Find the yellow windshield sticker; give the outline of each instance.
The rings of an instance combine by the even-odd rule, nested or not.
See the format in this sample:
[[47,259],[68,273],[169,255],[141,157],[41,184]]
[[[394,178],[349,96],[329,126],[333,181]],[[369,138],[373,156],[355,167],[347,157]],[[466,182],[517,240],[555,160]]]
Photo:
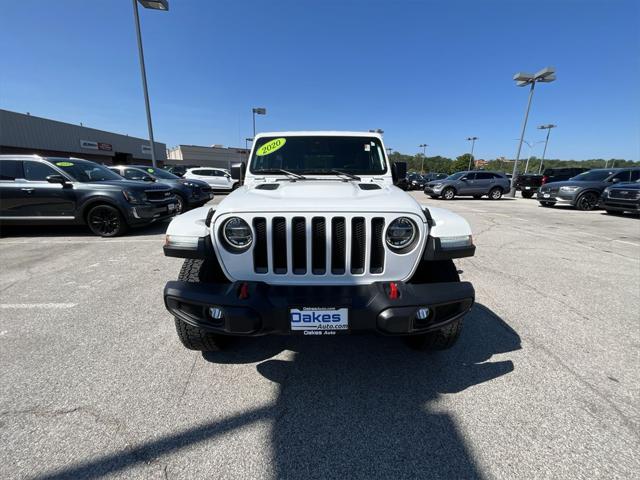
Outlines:
[[259,148],[256,153],[257,156],[264,156],[272,153],[281,148],[286,142],[286,138],[278,138],[268,142]]
[[147,168],[147,172],[152,173],[154,173],[154,170],[151,168]]
[[74,165],[74,163],[70,162],[57,162],[56,165],[60,167],[69,167]]

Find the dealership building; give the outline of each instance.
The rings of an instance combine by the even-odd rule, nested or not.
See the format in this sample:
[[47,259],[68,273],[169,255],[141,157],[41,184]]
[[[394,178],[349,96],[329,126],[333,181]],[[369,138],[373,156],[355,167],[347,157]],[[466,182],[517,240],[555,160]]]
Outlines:
[[[151,152],[149,140],[129,136],[43,118],[31,115],[0,109],[0,154],[38,154],[44,156],[73,157],[83,158],[105,164],[151,164]],[[167,159],[165,143],[154,142],[156,159],[161,166]]]
[[179,145],[167,151],[167,165],[183,165],[187,167],[194,166],[221,168],[230,169],[233,164],[239,163],[247,160],[249,152],[249,150],[243,148],[227,147],[220,145],[205,146],[187,145]]

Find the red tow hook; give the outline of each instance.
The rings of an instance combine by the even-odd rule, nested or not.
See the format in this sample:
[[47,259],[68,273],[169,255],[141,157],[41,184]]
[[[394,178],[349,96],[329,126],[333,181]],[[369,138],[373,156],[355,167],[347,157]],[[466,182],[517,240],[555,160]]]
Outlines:
[[242,300],[249,298],[249,289],[248,284],[247,282],[243,282],[240,287],[238,297]]
[[393,282],[389,282],[389,293],[388,295],[390,300],[395,300],[399,298],[399,294],[398,287],[397,283]]

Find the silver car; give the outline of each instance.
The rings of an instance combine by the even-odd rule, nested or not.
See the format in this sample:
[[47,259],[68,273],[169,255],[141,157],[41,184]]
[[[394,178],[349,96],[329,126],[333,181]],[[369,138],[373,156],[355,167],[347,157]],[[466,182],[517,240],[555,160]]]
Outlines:
[[440,197],[447,200],[451,200],[456,196],[471,196],[474,198],[480,198],[485,195],[490,199],[495,200],[500,199],[502,195],[510,190],[510,180],[503,174],[494,172],[482,171],[465,171],[455,173],[442,180],[437,180],[427,183],[424,190],[425,193],[433,198]]

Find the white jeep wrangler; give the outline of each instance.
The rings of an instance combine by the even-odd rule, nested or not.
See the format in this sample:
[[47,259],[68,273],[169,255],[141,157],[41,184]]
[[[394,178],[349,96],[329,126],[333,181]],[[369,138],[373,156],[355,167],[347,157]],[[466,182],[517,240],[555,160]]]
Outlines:
[[176,217],[168,227],[164,251],[167,256],[186,258],[177,281],[168,282],[163,293],[166,307],[174,315],[178,336],[187,349],[218,350],[229,336],[251,336],[274,334],[332,335],[368,331],[405,337],[414,348],[444,349],[452,346],[460,334],[463,317],[475,302],[472,284],[460,281],[452,259],[475,254],[469,224],[461,217],[446,210],[421,206],[414,198],[393,185],[406,177],[406,163],[389,164],[380,134],[353,132],[281,132],[256,135],[248,165],[240,164],[233,168],[243,184],[214,208],[202,207]]

